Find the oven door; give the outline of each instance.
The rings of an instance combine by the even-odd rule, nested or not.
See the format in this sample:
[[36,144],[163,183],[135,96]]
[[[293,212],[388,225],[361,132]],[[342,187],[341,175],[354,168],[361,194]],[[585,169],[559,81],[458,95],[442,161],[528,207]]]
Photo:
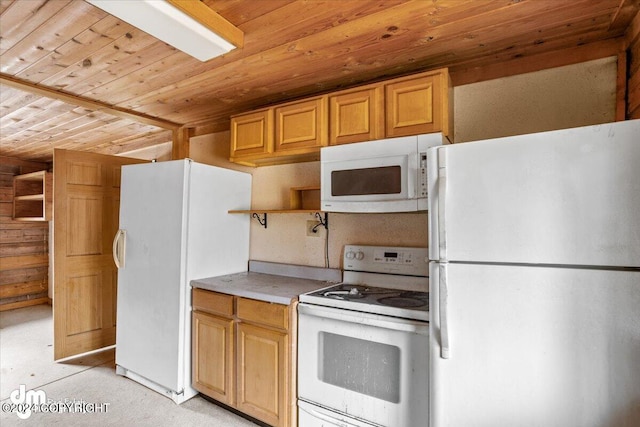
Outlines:
[[428,416],[428,323],[301,303],[297,306],[299,311],[298,356],[298,394],[300,399],[375,425],[401,427],[426,426]]

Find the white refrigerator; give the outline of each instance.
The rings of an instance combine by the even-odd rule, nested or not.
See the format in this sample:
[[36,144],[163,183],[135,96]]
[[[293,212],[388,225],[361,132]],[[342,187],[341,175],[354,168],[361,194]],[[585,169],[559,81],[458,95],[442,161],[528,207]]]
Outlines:
[[439,147],[429,150],[430,364],[430,427],[511,427],[523,426],[565,427],[640,426],[640,120],[615,123]]
[[119,230],[114,240],[114,258],[118,267],[116,343],[116,372],[132,379],[181,403],[198,393],[191,387],[191,279],[235,273],[247,270],[249,251],[249,218],[245,215],[232,215],[227,212],[232,209],[250,209],[251,176],[245,173],[196,163],[189,159],[123,166],[122,171]]

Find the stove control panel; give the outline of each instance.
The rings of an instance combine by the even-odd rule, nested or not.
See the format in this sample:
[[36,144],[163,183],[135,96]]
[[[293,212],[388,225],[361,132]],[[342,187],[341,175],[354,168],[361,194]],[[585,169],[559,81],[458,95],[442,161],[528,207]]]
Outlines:
[[374,258],[374,262],[382,263],[405,264],[410,264],[414,262],[413,254],[409,251],[403,251],[381,250],[375,250],[373,254]]
[[344,270],[368,272],[401,274],[405,275],[428,276],[428,248],[398,247],[364,246],[360,245],[345,245],[344,254]]

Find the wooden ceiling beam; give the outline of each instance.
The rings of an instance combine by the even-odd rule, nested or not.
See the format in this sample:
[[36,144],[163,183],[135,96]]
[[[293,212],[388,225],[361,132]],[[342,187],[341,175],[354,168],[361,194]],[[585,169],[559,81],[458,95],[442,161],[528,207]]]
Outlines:
[[244,32],[235,26],[206,5],[200,1],[186,0],[167,0],[167,2],[183,12],[238,48],[244,47]]
[[4,73],[0,73],[0,83],[4,84],[8,86],[41,96],[59,100],[66,103],[83,107],[91,110],[104,112],[115,116],[158,127],[171,130],[175,130],[183,126],[181,124],[156,118],[146,114],[140,113],[81,96],[39,85],[26,81]]
[[627,28],[625,34],[625,44],[626,42],[625,48],[627,48],[633,44],[640,36],[640,11],[638,11],[633,19]]
[[172,159],[176,160],[179,159],[184,159],[189,157],[189,128],[183,127],[173,131],[172,150]]

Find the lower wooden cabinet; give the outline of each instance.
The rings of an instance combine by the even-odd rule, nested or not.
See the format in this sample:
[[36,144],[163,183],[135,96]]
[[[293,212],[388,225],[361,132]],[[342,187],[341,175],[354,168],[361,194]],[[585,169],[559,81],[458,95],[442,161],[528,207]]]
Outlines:
[[287,334],[246,323],[238,323],[237,328],[238,333],[237,346],[237,408],[242,411],[256,418],[273,425],[282,425],[280,422],[286,411],[285,391],[286,385],[286,372],[287,365],[286,346]]
[[227,405],[233,406],[235,401],[235,385],[233,368],[234,364],[234,333],[233,320],[222,318],[199,312],[193,312],[193,381],[195,389]]
[[297,422],[295,400],[295,324],[295,303],[289,306],[227,295],[195,288],[193,294],[192,332],[193,358],[193,385],[195,389],[208,396],[275,427],[295,426]]

